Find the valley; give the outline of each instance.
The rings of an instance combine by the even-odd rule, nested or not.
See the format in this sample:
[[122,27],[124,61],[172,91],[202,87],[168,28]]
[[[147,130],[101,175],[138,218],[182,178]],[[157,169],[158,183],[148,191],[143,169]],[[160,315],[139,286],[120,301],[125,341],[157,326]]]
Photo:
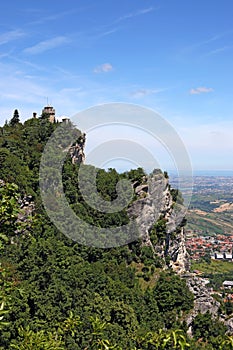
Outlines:
[[[233,235],[233,176],[194,176],[193,194],[187,215],[187,225],[186,230],[188,235],[201,236],[215,236],[219,234],[228,235]],[[171,181],[174,186],[177,183],[174,177]],[[183,181],[183,186],[185,189],[185,178]],[[187,190],[183,190],[184,196],[187,192]]]

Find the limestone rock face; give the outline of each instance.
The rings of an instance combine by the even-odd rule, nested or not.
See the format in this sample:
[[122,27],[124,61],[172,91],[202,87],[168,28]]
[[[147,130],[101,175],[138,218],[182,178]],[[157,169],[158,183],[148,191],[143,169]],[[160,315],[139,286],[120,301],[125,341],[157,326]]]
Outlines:
[[140,198],[132,203],[128,210],[129,216],[135,218],[138,225],[141,237],[144,245],[152,246],[150,238],[149,231],[153,225],[158,219],[160,215],[165,209],[167,201],[168,184],[168,180],[164,178],[163,174],[161,173],[149,178],[147,185],[140,185],[135,188],[135,193],[142,197],[142,191],[146,190],[144,198]]
[[188,332],[191,336],[191,326],[192,322],[199,312],[203,314],[209,311],[214,319],[218,317],[218,311],[220,304],[220,303],[213,298],[208,290],[206,286],[206,280],[200,277],[194,276],[191,274],[186,277],[186,282],[191,292],[193,293],[194,297],[194,307],[187,317],[186,320],[188,328]]
[[[129,207],[128,212],[129,216],[135,219],[138,225],[143,245],[151,246],[153,252],[167,263],[176,273],[180,274],[182,278],[185,278],[188,287],[194,296],[194,307],[190,313],[185,317],[188,327],[188,332],[191,337],[192,333],[192,322],[199,312],[205,314],[208,310],[214,319],[218,318],[227,325],[229,333],[233,331],[233,318],[227,318],[226,316],[218,314],[220,303],[214,299],[206,285],[207,283],[206,279],[197,276],[189,272],[190,268],[189,256],[186,249],[185,236],[184,219],[186,210],[182,205],[174,204],[172,197],[168,180],[162,173],[158,171],[145,180],[144,184],[134,183],[133,186],[138,199]],[[150,231],[153,226],[160,218],[166,219],[166,238],[161,242],[157,242],[154,246],[150,237]]]
[[230,318],[223,314],[219,315],[219,311],[220,303],[214,299],[207,287],[207,280],[203,278],[195,276],[189,273],[185,276],[187,285],[194,296],[194,307],[185,319],[187,323],[188,329],[188,334],[192,336],[192,323],[194,319],[198,313],[204,314],[209,311],[213,319],[217,318],[226,325],[228,329],[228,333],[232,334],[233,330],[233,317]]
[[228,333],[231,334],[233,333],[233,317],[226,319],[223,320],[223,321],[228,328]]
[[174,271],[175,271],[179,274],[182,274],[187,272],[190,268],[189,258],[186,247],[185,242],[185,237],[184,228],[181,228],[181,230],[179,234],[173,239],[170,238],[170,243],[169,248],[167,251],[168,257],[169,255],[171,259],[170,264]]
[[[134,184],[135,192],[138,195],[139,199],[133,202],[128,211],[129,216],[135,219],[138,225],[143,245],[151,246],[153,251],[163,259],[168,255],[170,258],[170,266],[178,273],[185,273],[189,267],[188,260],[188,256],[185,244],[185,234],[183,228],[177,231],[177,228],[181,223],[185,214],[185,208],[180,205],[174,205],[168,180],[161,171],[155,171],[153,175],[148,177],[146,184]],[[159,218],[164,218],[166,221],[166,239],[159,243],[160,244],[153,245],[150,238],[150,231]]]
[[143,194],[148,192],[148,185],[146,184],[142,184],[144,185],[140,185],[135,188],[135,193],[138,195]]
[[86,136],[83,132],[79,138],[76,143],[76,144],[70,147],[69,152],[72,159],[72,163],[74,164],[79,163],[77,164],[84,163],[85,159],[84,149]]

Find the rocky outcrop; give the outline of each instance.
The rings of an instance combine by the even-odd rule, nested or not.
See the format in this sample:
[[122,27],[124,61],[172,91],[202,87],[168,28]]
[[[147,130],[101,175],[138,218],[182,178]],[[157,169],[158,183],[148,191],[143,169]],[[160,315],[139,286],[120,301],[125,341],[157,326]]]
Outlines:
[[[190,313],[184,317],[188,327],[188,332],[191,337],[192,333],[192,322],[199,313],[205,314],[208,310],[214,319],[218,319],[227,325],[229,334],[233,332],[233,319],[219,314],[220,303],[213,297],[207,287],[207,280],[189,272],[190,268],[189,256],[187,252],[185,240],[185,208],[181,205],[174,203],[171,193],[168,179],[164,176],[162,172],[156,171],[153,175],[145,179],[143,183],[134,182],[133,187],[138,199],[129,207],[128,212],[129,216],[135,218],[139,228],[143,245],[151,246],[154,253],[166,262],[167,266],[171,267],[176,273],[180,274],[182,278],[185,278],[188,287],[194,296],[194,307]],[[161,218],[166,220],[166,238],[159,242],[153,245],[150,235],[151,230],[155,223]]]
[[[17,200],[20,210],[17,216],[17,221],[20,222],[29,222],[32,215],[35,210],[35,204],[31,195],[26,195],[23,197],[21,197]],[[5,180],[4,182],[1,178],[0,181],[0,187],[2,187],[6,185]]]
[[233,317],[227,318],[223,316],[222,319],[223,323],[228,327],[228,332],[229,334],[233,334]]
[[21,222],[29,222],[31,217],[33,214],[35,210],[35,204],[31,195],[25,195],[24,197],[19,199],[20,209],[21,209],[19,214],[18,215],[18,220]]
[[183,227],[180,230],[179,234],[176,234],[174,238],[172,239],[170,234],[169,237],[169,247],[167,251],[167,255],[171,258],[170,263],[170,265],[175,272],[179,274],[182,274],[187,272],[190,268],[189,256],[186,248],[185,239],[185,231]]
[[210,312],[213,318],[218,318],[218,312],[220,305],[220,303],[212,297],[206,285],[209,282],[205,279],[200,277],[198,277],[192,274],[187,274],[187,275],[183,277],[186,278],[186,282],[190,290],[193,294],[194,296],[194,307],[185,320],[187,323],[189,336],[190,335],[192,334],[192,322],[199,312],[200,313],[204,314],[208,311]]
[[[128,210],[129,217],[133,217],[136,221],[138,226],[143,244],[146,245],[153,246],[150,239],[149,231],[153,225],[158,219],[162,212],[166,211],[165,207],[166,208],[168,204],[168,180],[164,178],[163,174],[159,173],[152,176],[147,179],[147,184],[139,185],[135,188],[135,193],[139,196],[138,200],[134,201]],[[144,195],[141,195],[143,191]]]
[[143,195],[148,192],[148,184],[142,184],[144,185],[140,185],[135,188],[135,193],[138,195],[142,195],[143,193]]
[[73,164],[77,164],[84,163],[85,159],[84,149],[86,136],[84,132],[79,138],[75,144],[69,148],[69,151],[72,161]]
[[[138,198],[128,209],[128,213],[131,218],[135,218],[139,229],[143,245],[151,246],[155,254],[160,256],[165,261],[166,256],[169,256],[170,266],[178,273],[182,273],[186,272],[189,266],[188,260],[188,256],[185,244],[185,236],[183,227],[179,230],[177,229],[182,222],[185,212],[185,208],[180,205],[175,205],[170,190],[168,178],[159,170],[155,170],[153,174],[146,179],[144,179],[144,184],[135,183],[133,184],[134,190]],[[161,242],[153,246],[150,236],[150,231],[159,218],[163,218],[166,222],[166,238]]]
[[188,328],[188,333],[191,337],[192,333],[192,323],[194,319],[199,313],[204,314],[209,311],[213,319],[217,319],[226,325],[228,329],[227,333],[232,334],[233,332],[233,317],[230,317],[223,314],[219,314],[220,303],[213,297],[208,289],[208,280],[194,275],[195,274],[188,273],[182,277],[186,279],[187,285],[194,296],[194,307],[192,310],[185,318]]

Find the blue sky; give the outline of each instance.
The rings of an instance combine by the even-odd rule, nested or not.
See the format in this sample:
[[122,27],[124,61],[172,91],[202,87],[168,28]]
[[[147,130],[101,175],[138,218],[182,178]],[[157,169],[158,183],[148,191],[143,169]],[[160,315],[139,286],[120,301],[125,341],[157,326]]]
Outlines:
[[55,107],[58,115],[72,115],[81,110],[97,104],[108,102],[125,102],[134,103],[154,109],[162,115],[177,131],[183,140],[192,160],[194,169],[206,169],[233,170],[232,154],[233,150],[233,100],[233,26],[232,22],[233,4],[232,0],[214,1],[161,0],[157,1],[145,0],[101,0],[97,1],[91,0],[45,1],[9,0],[1,3],[0,9],[0,124],[10,119],[15,108],[19,110],[22,121],[30,117],[33,111],[40,113],[47,100]]

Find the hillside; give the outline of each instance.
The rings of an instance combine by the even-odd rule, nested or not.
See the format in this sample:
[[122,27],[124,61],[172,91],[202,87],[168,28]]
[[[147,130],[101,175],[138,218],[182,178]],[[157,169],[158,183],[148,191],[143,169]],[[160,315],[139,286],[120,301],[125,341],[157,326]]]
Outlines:
[[[0,348],[25,350],[34,349],[130,349],[134,350],[155,349],[212,349],[231,349],[230,338],[224,335],[228,328],[216,318],[212,321],[211,314],[202,315],[190,289],[194,288],[197,298],[199,296],[191,275],[186,276],[189,268],[189,261],[185,245],[185,222],[182,202],[176,203],[177,192],[171,191],[168,177],[158,169],[148,175],[140,168],[120,174],[114,169],[104,170],[87,165],[90,174],[96,174],[97,190],[103,200],[111,202],[117,198],[116,185],[121,180],[128,180],[132,183],[133,197],[128,206],[117,212],[103,212],[94,208],[86,202],[80,188],[78,173],[83,160],[83,153],[85,141],[82,133],[78,131],[76,142],[68,147],[64,139],[59,139],[58,147],[66,147],[66,156],[62,171],[62,182],[66,199],[73,211],[83,222],[106,231],[116,227],[122,227],[135,219],[138,232],[129,231],[133,238],[123,245],[124,235],[120,229],[110,247],[108,237],[95,235],[101,231],[86,231],[84,226],[77,227],[70,222],[58,204],[61,197],[61,186],[57,184],[53,166],[58,154],[54,152],[46,165],[48,185],[56,189],[55,195],[48,197],[50,211],[53,207],[57,218],[62,218],[63,225],[73,234],[72,239],[63,234],[50,219],[43,205],[39,183],[39,169],[44,148],[52,133],[59,128],[59,123],[50,123],[46,117],[29,119],[23,124],[19,122],[7,124],[0,129],[0,198],[1,202],[0,231],[1,266],[0,319]],[[91,176],[85,180],[87,185],[91,185]],[[77,233],[83,237],[83,243],[77,239]],[[187,330],[192,331],[193,339],[187,334]],[[67,124],[66,128],[74,129],[71,124]],[[203,332],[203,321],[207,327]],[[89,244],[94,237],[94,244]]]

